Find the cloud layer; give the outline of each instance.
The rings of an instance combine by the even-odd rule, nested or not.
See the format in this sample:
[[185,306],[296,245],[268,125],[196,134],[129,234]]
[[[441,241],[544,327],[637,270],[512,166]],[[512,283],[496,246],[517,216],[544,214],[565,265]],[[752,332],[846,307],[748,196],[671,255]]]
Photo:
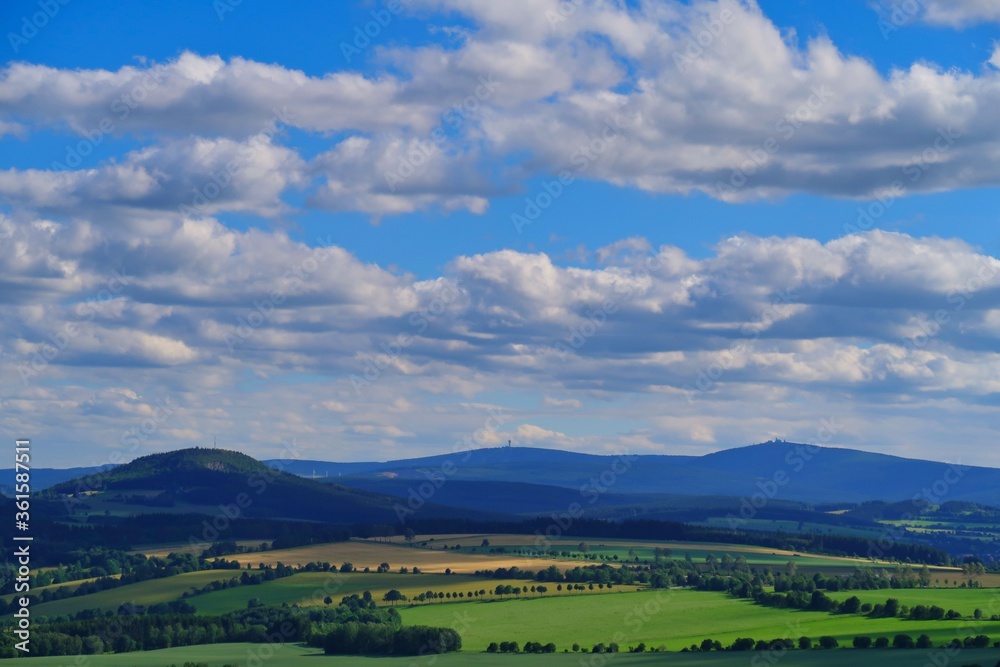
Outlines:
[[[344,70],[313,76],[278,65],[185,52],[172,61],[110,70],[70,70],[12,62],[0,74],[0,131],[19,134],[42,131],[69,131],[82,139],[67,146],[68,167],[88,172],[66,177],[71,191],[83,181],[107,198],[116,194],[154,204],[170,201],[169,189],[188,190],[181,173],[210,178],[251,138],[266,134],[266,147],[243,161],[246,172],[268,172],[273,177],[259,189],[249,173],[211,208],[276,214],[287,191],[308,188],[307,206],[333,211],[360,211],[376,217],[428,209],[485,211],[490,197],[567,170],[583,178],[654,193],[702,193],[731,202],[801,193],[870,198],[894,186],[908,192],[931,192],[998,184],[1000,134],[992,114],[1000,100],[1000,70],[986,62],[978,72],[952,70],[921,61],[883,76],[869,61],[842,52],[825,36],[799,44],[749,0],[639,5],[636,9],[605,1],[506,3],[428,1],[410,2],[407,9],[442,27],[459,15],[472,26],[453,31],[455,43],[373,48],[378,74]],[[921,16],[928,21],[953,24],[997,18],[991,4],[929,2]],[[91,164],[81,152],[104,136],[154,142],[110,165]],[[31,179],[55,180],[44,172],[7,172],[5,190],[18,200],[65,196],[55,185],[29,187]],[[308,158],[279,128],[300,130],[329,146]]]
[[[389,458],[506,441],[587,450],[704,451],[770,437],[813,440],[822,420],[838,420],[836,443],[939,458],[943,441],[958,455],[997,437],[989,419],[1000,384],[1000,261],[965,242],[856,229],[828,243],[800,236],[723,238],[706,257],[692,257],[662,238],[623,237],[605,248],[579,248],[574,261],[514,249],[459,254],[429,279],[363,261],[325,235],[303,244],[281,231],[234,227],[238,216],[282,222],[301,211],[360,212],[375,218],[430,210],[484,213],[494,199],[569,178],[660,194],[702,193],[731,203],[808,193],[865,200],[1000,184],[1000,70],[996,53],[976,71],[958,71],[922,61],[885,74],[821,36],[801,44],[750,0],[682,3],[414,0],[405,6],[447,40],[370,48],[371,67],[309,74],[279,64],[187,52],[165,62],[86,71],[14,61],[0,70],[0,142],[66,142],[50,161],[0,171],[0,359],[4,437],[33,436],[69,446],[46,465],[85,464],[212,440],[267,458],[293,437],[313,458]],[[997,19],[991,3],[926,1],[919,20],[956,27]]]
[[[441,276],[423,281],[366,263],[319,238],[315,247],[293,241],[281,232],[234,232],[212,218],[165,217],[138,241],[131,228],[3,217],[6,302],[1,320],[5,406],[13,416],[7,429],[113,449],[165,399],[175,408],[142,443],[150,447],[205,441],[216,433],[262,455],[283,438],[300,437],[317,457],[354,457],[367,450],[381,458],[439,450],[476,433],[479,445],[505,441],[599,451],[621,447],[650,450],[741,443],[747,435],[810,438],[822,418],[844,421],[838,442],[930,454],[940,433],[927,427],[926,415],[940,413],[940,428],[972,429],[1000,391],[1000,261],[956,240],[924,238],[874,231],[823,243],[805,238],[734,237],[723,241],[704,259],[693,259],[677,248],[632,238],[589,254],[588,261],[571,266],[542,254],[506,250],[455,257]],[[490,408],[502,410],[506,421],[483,430]]]

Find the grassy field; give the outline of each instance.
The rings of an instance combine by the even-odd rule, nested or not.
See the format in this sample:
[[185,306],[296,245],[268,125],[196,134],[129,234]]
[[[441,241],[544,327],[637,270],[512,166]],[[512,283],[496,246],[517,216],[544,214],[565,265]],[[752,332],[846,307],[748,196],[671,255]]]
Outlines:
[[[405,624],[457,627],[466,645],[462,655],[440,657],[438,665],[499,665],[604,664],[602,656],[565,655],[547,656],[497,656],[480,654],[492,640],[555,642],[560,651],[576,642],[587,648],[598,642],[618,642],[624,650],[641,642],[675,652],[710,637],[727,645],[739,637],[766,638],[833,635],[846,647],[856,635],[892,638],[895,634],[929,635],[937,646],[968,635],[985,634],[1000,642],[1000,621],[935,621],[878,619],[762,607],[721,594],[686,590],[642,591],[629,587],[558,594],[553,583],[544,597],[526,593],[516,600],[468,599],[469,592],[494,589],[498,583],[525,588],[538,583],[525,580],[493,580],[470,576],[476,570],[514,566],[537,571],[555,563],[564,569],[596,562],[577,558],[550,559],[507,553],[498,555],[479,545],[487,538],[491,547],[534,548],[532,535],[456,535],[418,538],[414,543],[360,540],[238,555],[234,559],[255,569],[260,562],[296,565],[319,561],[338,566],[347,560],[360,569],[389,562],[390,573],[302,573],[254,586],[242,586],[188,598],[202,614],[219,614],[245,607],[251,598],[260,598],[266,604],[321,604],[327,595],[337,604],[343,596],[370,590],[378,601],[391,588],[411,598],[428,590],[466,594],[462,599],[398,605]],[[699,563],[709,554],[743,556],[753,565],[781,566],[794,559],[801,571],[849,571],[867,561],[736,545],[588,539],[590,554],[652,560],[655,547],[670,547],[673,559],[688,555]],[[87,609],[115,610],[124,602],[146,605],[179,599],[184,591],[241,575],[239,569],[188,573],[32,607],[34,616],[68,614]],[[864,602],[877,603],[894,596],[904,605],[935,604],[970,616],[977,607],[988,616],[1000,613],[1000,589],[965,589],[943,588],[837,592],[830,597],[841,600],[855,594]],[[195,660],[219,667],[227,662],[246,665],[249,651],[271,650],[262,645],[215,645],[94,658],[79,665],[154,667]],[[781,665],[927,665],[927,651],[858,651],[796,651],[781,657]],[[317,651],[289,645],[264,663],[271,667],[326,664],[379,666],[412,665],[413,659],[314,657]],[[673,655],[644,656],[623,654],[614,658],[634,664],[744,665],[755,657],[749,654]],[[954,667],[968,664],[997,665],[1000,649],[984,652],[963,651],[961,660],[948,663]],[[579,538],[554,543],[554,549],[578,554]],[[167,553],[177,545],[148,545],[144,553]],[[959,578],[958,571],[936,569],[934,578]],[[34,659],[38,666],[76,664],[65,657],[56,662]],[[399,574],[400,566],[421,568],[422,574]]]
[[[74,590],[84,583],[95,581],[97,577],[92,577],[84,579],[38,587],[33,587],[31,591],[34,594],[39,594],[45,591],[63,588],[70,590]],[[17,593],[15,594],[9,594],[0,596],[3,601],[9,603],[12,599],[22,594]],[[112,578],[120,578],[120,574],[109,575]]]
[[884,603],[887,598],[899,599],[901,605],[913,606],[921,604],[928,606],[937,605],[947,610],[953,609],[965,616],[972,616],[976,608],[981,609],[986,618],[1000,613],[1000,589],[980,588],[967,589],[955,588],[945,588],[939,589],[930,588],[926,589],[896,589],[849,591],[843,591],[828,594],[833,598],[839,601],[855,595],[864,603]]
[[[200,551],[201,547],[197,543],[186,542],[164,543],[144,545],[129,552],[131,553],[142,554],[148,557],[165,557],[171,553],[177,553],[181,554],[193,552],[197,549]],[[259,540],[238,540],[234,542],[239,546],[256,548],[263,544],[271,545],[271,540],[267,539],[261,539]]]
[[580,561],[504,555],[471,554],[406,546],[396,543],[354,540],[347,542],[340,542],[232,556],[228,559],[239,561],[242,565],[251,564],[254,568],[260,563],[275,565],[278,561],[288,565],[303,565],[310,562],[328,562],[339,567],[342,562],[349,562],[359,569],[366,567],[375,570],[381,562],[388,562],[393,570],[398,570],[402,565],[410,569],[416,565],[422,572],[443,573],[449,568],[456,573],[471,574],[478,570],[517,566],[523,569],[545,569],[554,563],[565,569],[581,565]]
[[[415,664],[443,667],[497,667],[598,666],[607,664],[608,655],[557,654],[545,655],[499,655],[462,653],[421,658],[378,658],[323,656],[320,651],[295,645],[274,646],[258,644],[219,644],[204,646],[181,647],[149,652],[94,656],[35,657],[30,660],[33,667],[166,667],[183,665],[187,661],[208,663],[209,667],[222,667],[227,664],[248,665],[265,665],[269,667],[315,667],[329,665],[340,667],[411,667]],[[793,651],[779,657],[761,657],[756,664],[786,667],[921,667],[927,665],[977,665],[993,667],[1000,658],[1000,650],[965,650],[948,662],[932,662],[928,652],[919,650],[864,650],[841,649],[828,651]],[[757,655],[746,653],[705,653],[701,654],[617,654],[610,660],[631,667],[649,667],[661,665],[680,667],[746,667]]]
[[1000,640],[1000,622],[983,622],[982,627],[973,631],[963,621],[906,621],[898,619],[877,619],[762,607],[718,593],[678,590],[634,593],[623,593],[574,599],[564,597],[415,607],[400,610],[405,624],[457,627],[463,636],[465,651],[481,651],[491,642],[504,640],[554,642],[560,649],[576,642],[583,646],[615,641],[623,647],[643,642],[648,646],[663,646],[674,652],[708,637],[728,645],[741,636],[759,639],[831,635],[847,646],[856,635],[893,637],[897,634],[919,635],[926,633],[937,643],[943,644],[958,636],[985,634]]
[[[429,590],[468,596],[474,591],[485,590],[487,594],[484,599],[498,599],[491,593],[499,583],[524,588],[539,584],[529,580],[496,580],[465,575],[376,573],[314,573],[308,572],[252,586],[240,586],[193,597],[188,599],[202,614],[219,614],[246,607],[250,598],[259,598],[267,605],[275,605],[296,603],[302,606],[323,604],[323,599],[328,596],[333,599],[333,604],[339,604],[342,597],[368,590],[378,602],[389,589],[397,589],[410,599]],[[608,593],[616,589],[597,589],[593,591],[579,591],[562,594],[575,596]],[[556,595],[555,585],[548,585],[547,595]],[[446,604],[451,601],[446,599],[421,604]],[[521,597],[536,597],[529,592]]]
[[39,616],[50,616],[76,613],[88,609],[117,610],[121,604],[130,602],[137,605],[149,605],[179,599],[183,592],[191,588],[199,588],[215,580],[221,581],[240,576],[240,570],[206,570],[186,573],[171,577],[149,580],[77,597],[72,597],[32,606],[32,614]]
[[[725,553],[734,558],[742,554],[750,565],[783,565],[794,559],[799,567],[811,567],[827,569],[852,569],[859,566],[876,566],[895,567],[896,564],[883,561],[875,563],[868,559],[853,558],[822,555],[771,548],[732,544],[596,538],[566,538],[547,542],[545,547],[559,551],[567,551],[579,557],[578,547],[581,542],[586,542],[591,553],[610,556],[618,555],[620,560],[626,559],[631,548],[640,559],[653,558],[653,549],[658,547],[671,549],[673,558],[683,558],[687,553],[697,562],[702,562],[710,552],[720,559]],[[489,553],[490,548],[505,547],[509,550],[517,549],[536,550],[538,537],[532,535],[481,534],[441,535],[417,536],[415,544],[422,545],[426,542],[428,548],[437,550],[452,549],[456,546],[462,547],[460,553]],[[931,570],[950,577],[960,575],[960,569],[939,567]],[[404,544],[402,537],[389,538],[391,543]],[[489,548],[480,547],[484,539],[489,540]]]
[[[742,529],[770,532],[800,533],[811,534],[845,535],[866,538],[871,537],[876,539],[880,536],[882,531],[876,527],[860,527],[836,526],[828,524],[805,522],[801,523],[797,521],[768,519],[746,519],[740,525]],[[694,522],[690,525],[699,525],[726,528],[730,527],[729,519],[722,517],[712,517],[704,521]]]
[[[303,573],[291,578],[252,587],[241,587],[199,596],[191,601],[204,613],[217,613],[243,607],[250,598],[259,597],[267,603],[295,602],[312,595],[317,588],[326,585],[336,590],[331,596],[339,603],[339,597],[368,589],[379,597],[390,588],[396,588],[410,596],[429,590],[452,592],[494,588],[497,582],[449,580],[435,579],[431,585],[413,576],[442,575],[449,568],[456,575],[470,575],[478,570],[516,566],[537,571],[555,563],[563,569],[602,561],[567,558],[552,559],[512,554],[489,553],[489,549],[500,545],[510,550],[530,546],[530,536],[520,535],[427,536],[428,549],[394,542],[356,540],[237,555],[233,558],[256,569],[259,563],[300,565],[311,562],[328,562],[337,567],[347,560],[360,570],[367,566],[374,571],[382,561],[389,563],[392,575],[369,575],[374,579],[354,579],[336,584],[337,573]],[[645,541],[587,540],[591,553],[619,557],[619,562],[636,556],[643,560],[653,558],[653,549],[664,546],[671,549],[675,558],[688,554],[698,563],[711,553],[717,557],[742,555],[753,565],[782,566],[790,560],[796,562],[802,572],[823,571],[844,571],[869,562],[746,546]],[[155,580],[89,595],[39,605],[35,608],[39,614],[74,613],[84,609],[115,609],[124,601],[148,604],[178,599],[183,591],[203,586],[213,580],[226,580],[234,576],[234,571],[208,571],[181,575],[172,579]],[[955,591],[960,594],[975,592],[979,596],[941,605],[971,614],[975,607],[986,608],[979,598],[990,594],[981,589]],[[179,545],[151,545],[142,551],[149,553],[169,552]],[[934,570],[934,578],[955,581],[958,575],[955,571]],[[579,540],[558,542],[553,548],[577,551]],[[401,567],[421,569],[423,575],[397,574]],[[484,538],[491,542],[488,549],[480,546]],[[877,591],[877,601],[883,601],[886,596]],[[455,545],[460,545],[463,551],[454,551]],[[976,600],[969,605],[960,602]]]

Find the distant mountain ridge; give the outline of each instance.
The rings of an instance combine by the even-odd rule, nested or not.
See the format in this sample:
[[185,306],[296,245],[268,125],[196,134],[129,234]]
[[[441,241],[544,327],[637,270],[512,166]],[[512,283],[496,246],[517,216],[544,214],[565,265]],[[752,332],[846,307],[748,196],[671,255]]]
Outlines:
[[900,501],[918,498],[932,504],[956,499],[1000,507],[1000,469],[925,461],[856,450],[814,446],[801,443],[774,441],[697,456],[655,455],[596,455],[528,447],[503,447],[384,462],[339,463],[323,461],[281,460],[283,470],[306,476],[317,475],[340,483],[371,488],[370,480],[385,479],[423,481],[431,474],[468,482],[485,481],[533,484],[617,494],[654,494],[757,497],[814,503],[860,502],[875,500]]
[[[237,508],[240,516],[252,518],[309,520],[337,524],[368,523],[397,523],[397,498],[335,484],[324,484],[276,469],[240,452],[210,448],[190,448],[144,456],[109,470],[56,484],[43,492],[50,497],[68,497],[76,500],[68,506],[121,503],[130,507],[135,514],[153,511],[173,511],[178,508],[196,508],[190,511],[218,511],[220,507]],[[435,518],[466,518],[469,512],[429,504],[423,509],[427,516]],[[484,514],[478,518],[494,518],[497,516]]]
[[[817,447],[801,443],[774,441],[695,456],[665,455],[598,455],[530,447],[501,447],[382,462],[338,462],[288,459],[263,461],[269,466],[294,475],[382,494],[402,496],[413,486],[436,476],[465,482],[491,482],[532,485],[527,488],[554,498],[563,496],[545,491],[541,487],[572,489],[576,497],[584,493],[621,497],[629,494],[688,496],[764,497],[775,500],[815,503],[862,502],[876,500],[895,502],[919,498],[932,503],[961,500],[1000,507],[1000,469],[935,462],[841,448]],[[33,470],[33,487],[37,490],[52,487],[71,479],[110,469],[101,476],[125,483],[125,474],[137,475],[138,465],[147,466],[157,459],[143,457],[121,467]],[[226,450],[193,448],[179,451],[212,453]]]
[[[77,467],[64,469],[50,468],[32,468],[31,473],[32,488],[36,490],[42,490],[63,482],[80,477],[91,475],[116,467],[113,463],[99,466]],[[0,480],[9,480],[8,483],[0,484],[0,493],[7,495],[14,495],[14,477],[15,471],[11,469],[0,469]]]

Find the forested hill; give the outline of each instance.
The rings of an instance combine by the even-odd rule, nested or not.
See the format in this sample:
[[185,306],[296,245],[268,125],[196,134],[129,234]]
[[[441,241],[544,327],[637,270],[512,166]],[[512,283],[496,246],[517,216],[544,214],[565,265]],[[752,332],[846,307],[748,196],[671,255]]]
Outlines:
[[877,500],[901,501],[925,494],[932,503],[961,500],[1000,506],[1000,469],[901,458],[884,454],[779,441],[720,451],[700,457],[664,455],[601,456],[541,448],[501,447],[387,462],[340,463],[324,461],[282,461],[285,470],[307,476],[315,475],[333,482],[337,478],[375,479],[380,478],[425,480],[429,474],[443,474],[450,479],[501,481],[556,486],[578,489],[603,476],[614,483],[607,489],[616,494],[650,494],[751,496],[757,492],[785,500],[825,503]]
[[[382,494],[354,489],[336,484],[324,484],[275,469],[239,452],[218,449],[193,448],[142,457],[113,469],[57,484],[46,491],[48,497],[71,497],[70,506],[118,502],[114,507],[141,513],[149,511],[195,511],[218,510],[218,506],[238,506],[241,516],[249,518],[281,518],[314,520],[340,524],[373,523],[395,524],[398,520],[395,508],[398,500]],[[469,512],[427,504],[425,510],[430,517],[467,517]],[[478,514],[484,519],[498,515]]]

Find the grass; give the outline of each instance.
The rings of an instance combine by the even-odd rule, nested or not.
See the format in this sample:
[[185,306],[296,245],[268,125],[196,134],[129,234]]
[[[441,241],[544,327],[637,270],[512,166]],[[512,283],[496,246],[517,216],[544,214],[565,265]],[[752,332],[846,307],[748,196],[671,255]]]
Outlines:
[[339,567],[342,562],[349,562],[359,569],[367,567],[374,571],[381,562],[388,562],[393,570],[398,570],[402,565],[410,569],[416,565],[423,572],[442,573],[449,569],[456,573],[471,574],[478,570],[517,566],[523,569],[541,570],[555,563],[564,569],[580,565],[579,561],[507,555],[468,554],[406,546],[396,543],[354,540],[346,542],[339,542],[231,556],[227,557],[244,565],[251,564],[255,569],[259,563],[274,564],[281,562],[287,565],[303,565],[310,562],[328,562]]
[[[397,589],[410,599],[429,590],[436,592],[469,594],[474,591],[487,590],[486,599],[497,599],[490,592],[499,584],[525,588],[539,583],[527,580],[495,580],[465,575],[376,573],[337,573],[306,572],[256,585],[231,588],[188,598],[201,614],[220,614],[246,607],[250,598],[258,598],[268,605],[292,604],[307,605],[321,605],[325,597],[330,596],[335,604],[339,604],[342,597],[368,590],[378,602],[389,589]],[[609,593],[608,589],[596,589],[592,592],[575,592],[570,595]],[[556,595],[555,584],[546,584],[549,590],[545,595]],[[448,604],[451,600],[441,600],[424,604]],[[536,594],[526,593],[522,597],[534,597]]]
[[[575,537],[549,541],[546,547],[559,551],[578,553],[578,545],[583,541],[589,545],[591,554],[618,555],[620,561],[628,557],[629,550],[633,548],[640,559],[653,557],[653,549],[659,547],[672,549],[672,558],[682,558],[689,553],[696,562],[701,562],[710,553],[721,559],[725,553],[734,558],[742,554],[750,565],[783,565],[792,559],[801,567],[819,567],[828,571],[850,569],[860,566],[896,566],[896,564],[881,561],[877,563],[865,559],[823,555],[747,545],[666,541]],[[435,550],[441,550],[459,545],[465,553],[488,553],[489,549],[502,546],[511,549],[537,550],[537,536],[531,535],[487,534],[463,534],[457,535],[436,534],[418,537],[414,543],[421,545],[426,542],[428,547]],[[957,568],[931,568],[944,574],[961,573]],[[390,538],[390,543],[403,544],[403,537]],[[479,547],[485,538],[489,541],[489,548]],[[577,558],[574,562],[587,562]]]
[[[555,584],[545,584],[549,589],[545,596],[508,600],[437,602],[399,607],[405,623],[458,627],[465,643],[463,654],[438,657],[436,663],[445,667],[464,665],[604,665],[605,656],[574,654],[502,656],[480,653],[490,642],[504,640],[554,642],[561,650],[577,642],[584,646],[615,641],[624,649],[639,642],[676,651],[709,637],[728,645],[738,637],[763,638],[833,635],[846,647],[855,636],[929,635],[939,647],[956,637],[983,634],[1000,641],[1000,622],[981,621],[975,628],[972,621],[906,621],[767,608],[721,594],[685,590],[636,592],[634,587],[556,594]],[[462,573],[513,566],[539,571],[556,561],[563,569],[596,562],[579,559],[552,560],[513,554],[490,554],[479,546],[487,538],[491,547],[534,548],[533,535],[449,535],[427,540],[429,549],[398,542],[355,541],[238,555],[236,559],[255,568],[260,563],[351,562],[374,570],[382,561],[390,563],[392,573],[304,573],[254,586],[242,586],[188,598],[200,613],[217,614],[245,607],[249,598],[260,598],[267,604],[320,604],[328,594],[336,605],[343,596],[370,590],[377,600],[392,587],[411,597],[428,590],[449,592],[491,590],[499,583],[525,587],[538,583],[522,580],[488,580]],[[709,555],[743,555],[751,565],[783,565],[793,559],[802,571],[845,571],[870,562],[748,546],[627,540],[586,539],[592,553],[626,559],[631,548],[640,559],[651,559],[655,547],[669,547],[675,559],[689,553],[697,563]],[[241,575],[237,569],[188,573],[32,607],[33,616],[67,614],[91,608],[114,610],[124,602],[146,605],[179,599],[185,590]],[[34,658],[32,664],[41,667],[106,665],[110,667],[157,667],[204,661],[213,667],[231,663],[245,665],[252,656],[269,657],[273,646],[242,644],[223,644],[94,657]],[[839,601],[856,594],[863,602],[877,603],[894,596],[904,605],[933,604],[969,615],[978,607],[988,616],[1000,612],[1000,590],[944,588],[838,592],[830,595]],[[933,664],[927,651],[844,651],[794,651],[779,657],[782,667],[851,665],[884,667]],[[263,663],[271,667],[334,664],[347,667],[410,667],[413,658],[323,658],[316,649],[284,645]],[[753,654],[688,654],[618,655],[613,660],[641,666],[657,664],[720,666],[775,663],[779,660]],[[947,664],[995,666],[1000,658],[1000,650],[966,651]],[[579,537],[555,542],[551,548],[576,553]],[[953,579],[960,573],[935,568],[932,576]],[[398,574],[399,567],[417,565],[424,574]],[[168,552],[174,545],[148,545],[147,553]],[[443,575],[447,567],[456,574]]]
[[86,609],[117,610],[121,604],[130,602],[137,605],[150,605],[179,599],[183,592],[193,587],[199,588],[215,580],[221,581],[240,576],[240,570],[206,570],[180,574],[175,576],[149,580],[77,597],[72,597],[35,605],[30,609],[34,616],[51,616],[73,614]]
[[[402,565],[410,569],[417,565],[425,575],[443,575],[448,568],[456,575],[470,575],[479,570],[513,566],[538,571],[554,563],[563,569],[602,562],[582,559],[552,559],[513,554],[490,554],[481,545],[483,539],[489,539],[491,547],[504,546],[509,549],[532,546],[531,535],[450,535],[425,538],[431,548],[407,545],[401,542],[356,540],[236,555],[234,559],[255,569],[259,563],[300,565],[311,562],[328,562],[337,567],[347,560],[360,570],[367,566],[374,571],[381,562],[388,562],[394,574]],[[867,561],[790,552],[750,546],[625,540],[587,540],[592,554],[619,555],[619,561],[629,558],[630,549],[641,559],[653,559],[653,549],[658,546],[672,548],[674,558],[689,554],[698,563],[710,553],[721,559],[723,554],[743,555],[754,565],[783,565],[793,559],[803,572],[851,569]],[[154,580],[84,596],[37,605],[36,613],[46,615],[70,614],[86,609],[115,610],[123,602],[148,605],[178,599],[185,590],[201,587],[213,580],[227,580],[240,572],[226,570],[189,573],[172,578]],[[199,596],[190,600],[204,613],[217,613],[244,607],[251,597],[259,597],[267,603],[295,602],[314,593],[319,586],[330,585],[331,573],[303,573],[292,578],[252,587],[240,587]],[[383,578],[366,580],[362,583],[344,582],[330,596],[338,603],[340,597],[368,589],[379,597],[390,588],[396,588],[410,596],[429,590],[452,592],[495,588],[496,583],[483,580],[428,584],[410,574],[391,581]],[[982,602],[961,606],[957,603],[941,606],[958,609],[969,616],[976,607],[987,609]],[[553,545],[556,549],[576,550],[579,539],[561,541]],[[955,578],[957,572],[933,570],[934,577]],[[149,551],[172,550],[173,544],[149,545]],[[463,552],[453,550],[453,545],[462,545]],[[549,596],[555,595],[554,586],[549,586]]]
[[[881,534],[881,530],[875,527],[841,526],[822,523],[802,522],[800,528],[800,522],[788,520],[760,519],[745,519],[740,526],[744,529],[771,532],[799,533],[812,534],[831,534],[861,537],[873,537],[877,539]],[[731,527],[729,519],[722,517],[710,517],[704,521],[692,522],[692,525],[701,525],[727,528]]]
[[913,606],[921,604],[929,606],[936,605],[948,610],[953,609],[970,618],[976,608],[982,609],[986,619],[995,614],[1000,614],[1000,590],[985,588],[962,589],[957,588],[897,589],[842,591],[827,594],[832,598],[841,601],[855,595],[864,603],[884,603],[887,598],[899,599],[901,605]]
[[[200,554],[201,545],[190,542],[170,542],[166,543],[150,544],[132,550],[128,553],[140,554],[150,557],[154,556],[163,558],[172,553],[182,554],[195,552],[196,548]],[[235,543],[239,546],[256,548],[263,544],[271,544],[271,539],[261,539],[257,540],[236,540]]]
[[[45,591],[65,588],[69,590],[74,590],[83,584],[95,581],[98,577],[91,577],[78,580],[38,587],[32,587],[31,594],[39,594]],[[13,599],[22,595],[21,593],[14,593],[0,596],[3,601],[8,603]],[[108,575],[112,578],[119,578],[120,574]]]
[[[96,656],[35,657],[30,660],[33,667],[166,667],[183,665],[187,661],[207,663],[211,667],[222,667],[227,664],[248,665],[265,665],[269,667],[318,667],[328,665],[339,667],[411,667],[415,664],[443,667],[498,667],[599,666],[608,663],[606,655],[559,654],[545,655],[498,655],[465,653],[415,658],[374,658],[339,656],[326,657],[318,650],[295,645],[231,644],[217,644],[174,648],[155,651]],[[617,654],[611,660],[632,667],[649,667],[664,665],[679,667],[745,667],[749,664],[772,665],[779,664],[783,667],[919,667],[932,663],[926,651],[914,650],[864,650],[841,649],[830,651],[793,651],[779,657],[761,657],[753,664],[756,654],[742,653],[668,654]],[[1000,654],[995,650],[963,650],[957,660],[937,664],[994,666]]]
[[459,618],[465,627],[459,629],[467,651],[482,651],[490,642],[504,640],[553,642],[560,648],[577,643],[584,646],[615,641],[623,647],[643,642],[648,646],[664,646],[674,652],[710,637],[727,645],[739,637],[759,638],[836,636],[842,645],[849,645],[854,637],[860,635],[893,637],[897,634],[928,634],[936,644],[943,644],[958,636],[985,634],[1000,640],[1000,622],[983,622],[982,627],[973,631],[962,621],[906,621],[899,619],[877,619],[762,607],[743,600],[732,599],[721,593],[676,590],[583,597],[546,597],[542,599],[426,606],[402,609],[401,614],[406,624],[456,627]]

